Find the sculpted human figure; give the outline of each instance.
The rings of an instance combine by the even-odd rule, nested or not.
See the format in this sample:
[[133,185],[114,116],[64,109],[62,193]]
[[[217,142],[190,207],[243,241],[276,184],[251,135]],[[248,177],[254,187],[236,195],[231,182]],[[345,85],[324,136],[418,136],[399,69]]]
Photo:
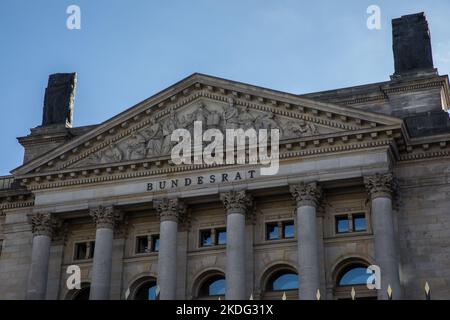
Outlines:
[[317,127],[314,125],[310,123],[303,121],[305,120],[294,121],[290,120],[286,125],[286,128],[289,136],[296,137],[310,136],[316,134],[317,134]]
[[212,111],[210,111],[207,118],[207,128],[210,129],[219,129],[221,121],[221,115],[218,111],[214,110]]
[[223,114],[224,124],[225,129],[235,129],[239,128],[239,111],[237,107],[236,107],[233,99],[229,97],[228,102],[228,107],[224,110]]
[[121,150],[119,149],[115,143],[111,143],[106,150],[104,150],[101,160],[102,163],[106,163],[117,162],[121,161],[123,159],[123,155]]
[[200,103],[197,110],[194,113],[194,121],[198,121],[202,123],[202,129],[204,130],[206,129],[208,116],[210,115],[210,112],[208,111],[203,103]]
[[254,128],[254,123],[255,119],[253,115],[249,112],[249,108],[247,106],[240,114],[238,118],[239,120],[240,128],[241,128],[245,130],[252,128]]
[[161,149],[161,144],[162,136],[161,127],[159,123],[153,118],[150,121],[150,125],[146,131],[147,135],[146,156],[149,157],[160,155]]
[[256,121],[256,125],[257,129],[265,129],[269,131],[273,129],[279,129],[280,131],[280,137],[282,134],[281,129],[278,123],[276,122],[274,113],[273,112],[269,112],[259,117]]
[[170,115],[167,120],[163,123],[162,128],[163,140],[161,150],[161,155],[169,154],[171,151],[171,149],[174,144],[175,143],[171,141],[171,138],[172,132],[178,128],[178,121],[175,112],[172,110],[170,113]]
[[139,134],[136,133],[135,132],[127,142],[126,145],[126,159],[128,160],[132,160],[141,159],[145,157],[145,146],[146,142],[144,137]]

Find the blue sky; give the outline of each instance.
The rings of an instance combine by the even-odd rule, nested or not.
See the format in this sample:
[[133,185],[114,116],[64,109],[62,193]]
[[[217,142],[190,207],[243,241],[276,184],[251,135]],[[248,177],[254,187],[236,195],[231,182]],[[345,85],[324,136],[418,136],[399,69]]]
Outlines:
[[[261,0],[186,0],[182,1],[130,0],[2,0],[0,6],[0,151],[0,175],[5,175],[22,163],[23,150],[15,138],[29,134],[29,129],[41,124],[44,92],[49,74],[60,72],[78,72],[78,82],[74,119],[75,127],[102,122],[194,72],[198,72],[294,93],[305,93],[387,80],[393,72],[393,61],[391,45],[391,19],[406,14],[425,11],[430,25],[435,65],[441,74],[449,74],[450,68],[450,1],[446,0],[370,0],[317,0],[313,1]],[[66,25],[66,8],[73,3],[81,8],[81,30],[67,30]],[[367,7],[372,4],[381,7],[382,30],[367,30]]]

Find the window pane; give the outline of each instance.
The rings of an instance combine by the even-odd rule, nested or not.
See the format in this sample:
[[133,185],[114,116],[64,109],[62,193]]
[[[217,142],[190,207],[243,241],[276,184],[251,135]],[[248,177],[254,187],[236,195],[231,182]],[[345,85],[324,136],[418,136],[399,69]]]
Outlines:
[[218,230],[217,233],[217,244],[220,245],[225,245],[226,243],[226,230]]
[[216,296],[225,295],[225,287],[226,289],[225,277],[221,275],[215,275],[206,280],[201,286],[199,293],[199,297]]
[[137,240],[136,253],[144,253],[149,252],[148,244],[148,240],[147,236],[139,236],[141,237],[137,237]]
[[281,291],[298,289],[298,275],[294,273],[288,273],[278,274],[272,279],[271,288],[272,291]]
[[225,295],[225,279],[220,279],[215,281],[209,285],[209,296],[212,296]]
[[148,290],[148,300],[156,300],[156,291],[157,285],[155,285],[151,286]]
[[144,283],[137,291],[135,295],[134,300],[156,300],[156,290],[157,286],[155,282],[154,281],[151,281]]
[[157,252],[159,251],[160,239],[159,235],[153,235],[152,238],[152,250],[153,252]]
[[278,225],[279,224],[267,224],[267,232],[266,239],[269,240],[275,240],[280,239],[280,231]]
[[213,240],[211,235],[211,231],[210,230],[200,231],[200,243],[202,247],[211,246],[213,242],[212,240]]
[[358,285],[363,285],[367,284],[367,280],[371,275],[370,273],[366,273],[366,268],[364,267],[353,267],[344,273],[339,282],[340,287],[341,286]]
[[86,243],[79,243],[75,245],[75,259],[78,260],[86,259],[87,245]]
[[294,222],[285,222],[283,225],[283,232],[284,238],[294,238],[295,236]]
[[90,253],[88,258],[91,259],[94,257],[95,247],[95,241],[91,241],[90,244]]
[[357,215],[353,216],[353,230],[356,231],[365,231],[366,229],[366,220],[364,215]]
[[344,233],[349,232],[349,228],[348,217],[346,216],[339,216],[337,217],[336,218],[336,232],[339,233]]

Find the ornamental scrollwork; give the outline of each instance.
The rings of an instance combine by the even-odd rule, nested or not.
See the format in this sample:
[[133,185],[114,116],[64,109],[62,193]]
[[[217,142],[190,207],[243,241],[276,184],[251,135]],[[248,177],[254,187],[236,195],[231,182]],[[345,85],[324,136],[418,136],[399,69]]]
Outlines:
[[317,207],[322,196],[322,187],[315,182],[306,183],[302,182],[294,185],[290,185],[290,191],[293,197],[297,203],[297,207],[308,205],[312,206]]
[[245,214],[253,205],[253,197],[244,190],[240,191],[232,191],[220,194],[220,197],[228,214],[235,213],[241,213]]

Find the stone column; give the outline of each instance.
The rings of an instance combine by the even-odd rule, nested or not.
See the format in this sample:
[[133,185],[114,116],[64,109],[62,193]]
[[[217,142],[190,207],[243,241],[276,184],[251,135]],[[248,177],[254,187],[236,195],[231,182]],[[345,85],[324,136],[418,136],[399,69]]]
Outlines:
[[319,243],[317,227],[316,209],[322,193],[320,187],[314,182],[310,183],[302,183],[290,186],[290,190],[297,203],[297,226],[298,254],[299,297],[300,300],[315,300],[317,291],[320,287],[320,276]]
[[251,196],[244,191],[233,191],[221,194],[221,198],[227,211],[227,233],[226,256],[226,300],[244,300],[250,298],[246,296],[246,266],[245,262],[246,258],[245,231],[245,215],[248,208],[252,202]]
[[178,225],[178,221],[185,211],[185,207],[182,202],[177,199],[164,199],[156,203],[157,210],[160,217],[160,244],[158,256],[158,278],[157,280],[160,291],[160,300],[176,300],[177,278],[177,247]]
[[112,263],[112,252],[114,228],[115,223],[119,218],[119,212],[115,210],[112,206],[106,207],[100,206],[90,210],[90,214],[92,217],[96,226],[96,232],[95,245],[91,280],[90,295],[90,300],[109,300],[110,298],[111,277]]
[[381,271],[381,288],[378,292],[378,300],[384,300],[388,299],[387,290],[390,285],[393,295],[393,299],[401,299],[401,288],[399,274],[399,267],[397,258],[394,229],[392,207],[392,197],[394,189],[394,180],[392,174],[376,174],[372,176],[365,177],[364,181],[367,189],[371,197],[371,214],[374,237],[375,260]]
[[30,269],[28,276],[28,281],[26,298],[29,300],[44,300],[46,296],[48,273],[51,239],[54,226],[54,221],[49,213],[36,213],[31,218],[33,238]]

